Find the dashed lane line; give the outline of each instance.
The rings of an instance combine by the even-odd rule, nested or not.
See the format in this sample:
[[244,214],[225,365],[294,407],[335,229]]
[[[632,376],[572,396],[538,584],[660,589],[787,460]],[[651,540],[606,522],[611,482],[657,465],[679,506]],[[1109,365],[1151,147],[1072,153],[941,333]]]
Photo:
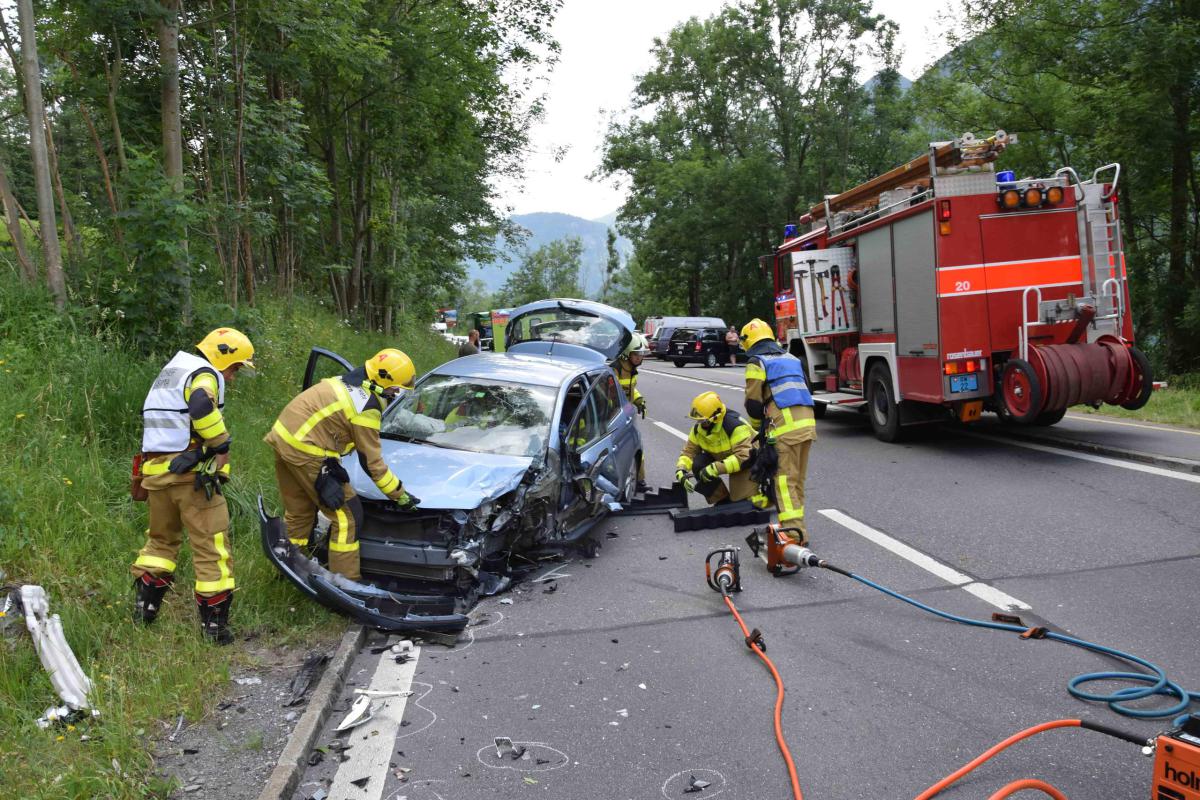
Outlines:
[[1052,454],[1105,465],[1188,482],[1200,484],[1200,475],[1102,456],[1087,453],[1072,451],[1024,441],[967,431],[958,431],[959,435]]
[[682,440],[686,441],[688,438],[687,434],[663,422],[656,420],[651,420],[654,425]]
[[824,509],[817,512],[831,520],[945,581],[966,591],[1003,611],[1022,610],[1031,610],[1031,606],[989,585],[960,572],[930,556],[835,509]]
[[328,796],[342,800],[380,800],[387,782],[389,765],[392,759],[393,747],[400,729],[420,654],[421,648],[415,646],[404,664],[396,664],[395,655],[390,650],[382,653],[370,684],[370,690],[378,692],[397,692],[400,696],[378,697],[373,701],[374,718],[352,730],[353,747],[345,752],[350,758],[339,765]]

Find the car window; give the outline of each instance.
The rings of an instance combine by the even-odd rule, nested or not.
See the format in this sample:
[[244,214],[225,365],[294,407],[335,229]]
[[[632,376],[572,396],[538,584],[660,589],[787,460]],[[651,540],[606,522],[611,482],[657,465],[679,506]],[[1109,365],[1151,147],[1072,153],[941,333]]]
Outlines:
[[704,332],[703,339],[706,342],[716,343],[722,340],[722,335],[716,331],[711,329]]
[[686,328],[679,328],[672,334],[671,339],[672,342],[683,341],[689,341],[694,340],[697,336],[697,330]]
[[473,377],[431,375],[389,409],[382,420],[381,433],[385,437],[424,442],[434,445],[469,451],[507,455],[536,456],[543,450],[548,439],[556,400],[555,388]]
[[532,341],[559,342],[591,348],[608,356],[616,356],[623,342],[628,340],[628,332],[617,323],[606,317],[580,310],[563,307],[550,307],[525,313],[512,320],[506,336],[510,346],[521,342]]
[[[599,437],[606,429],[601,423],[595,401],[598,392],[587,394],[585,381],[580,380],[571,385],[564,400],[560,423],[563,427],[566,444],[573,449],[581,449]],[[575,419],[580,403],[586,401],[587,405],[583,412]],[[574,419],[575,423],[573,430],[566,430]]]
[[607,427],[615,419],[622,409],[622,405],[616,379],[610,372],[600,377],[601,384],[595,393],[597,412],[600,421]]

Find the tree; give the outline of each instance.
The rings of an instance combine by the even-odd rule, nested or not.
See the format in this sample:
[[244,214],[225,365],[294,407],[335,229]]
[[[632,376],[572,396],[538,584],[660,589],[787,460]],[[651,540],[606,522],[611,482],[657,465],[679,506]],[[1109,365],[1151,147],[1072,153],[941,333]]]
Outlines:
[[21,53],[25,92],[25,103],[30,135],[30,148],[37,196],[39,231],[48,286],[54,298],[56,307],[62,310],[67,300],[65,282],[59,245],[48,154],[44,132],[46,128],[32,0],[16,0],[21,34]]
[[561,240],[556,240],[540,247],[534,251],[525,253],[518,268],[508,279],[498,294],[498,302],[508,306],[515,306],[543,299],[557,297],[578,297],[580,293],[578,283],[579,272],[582,262],[583,242],[577,236]]

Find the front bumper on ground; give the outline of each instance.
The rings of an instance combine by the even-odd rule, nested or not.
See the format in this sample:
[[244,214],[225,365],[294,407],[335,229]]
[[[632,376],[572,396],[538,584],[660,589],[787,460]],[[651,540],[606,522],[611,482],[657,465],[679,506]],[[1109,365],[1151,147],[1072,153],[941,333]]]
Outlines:
[[263,501],[259,496],[258,503],[264,553],[277,569],[310,598],[365,625],[386,631],[427,631],[456,632],[464,629],[470,621],[464,613],[448,610],[457,608],[462,601],[455,596],[403,594],[387,591],[371,585],[349,580],[326,569],[305,554],[289,541],[281,519],[267,515]]

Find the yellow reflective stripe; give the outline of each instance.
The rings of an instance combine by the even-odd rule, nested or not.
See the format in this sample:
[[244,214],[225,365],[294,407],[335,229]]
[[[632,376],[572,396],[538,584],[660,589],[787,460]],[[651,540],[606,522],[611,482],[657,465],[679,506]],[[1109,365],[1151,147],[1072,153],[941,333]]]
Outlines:
[[359,414],[353,414],[350,418],[351,424],[375,430],[379,430],[381,425],[381,417],[379,411],[371,409]]
[[143,476],[150,476],[164,474],[169,471],[169,460],[165,459],[159,460],[155,460],[144,462],[142,466],[142,472]]
[[227,462],[217,471],[221,474],[227,477],[231,474],[230,462]]
[[307,546],[309,542],[308,538],[300,539],[289,538],[289,542],[299,547]]
[[815,419],[810,418],[792,421],[774,429],[773,432],[777,437],[795,430],[806,428],[812,428],[816,427],[816,423]]
[[745,440],[750,438],[754,435],[754,431],[745,425],[739,425],[730,437],[730,444],[735,445]]
[[680,468],[687,470],[691,470],[693,465],[693,460],[689,457],[680,455],[676,465],[677,469]]
[[220,410],[214,410],[209,414],[198,420],[193,421],[193,426],[198,434],[205,439],[211,439],[221,434],[226,432],[226,427]]
[[211,581],[204,581],[196,580],[195,585],[195,591],[199,593],[224,591],[234,589],[235,582],[228,564],[230,555],[225,545],[225,531],[214,533],[213,540],[214,549],[218,552],[217,566],[221,577],[217,580]]
[[725,458],[722,462],[727,472],[731,474],[740,471],[741,467],[741,463],[737,457],[732,455]]
[[778,516],[780,523],[798,519],[803,519],[805,515],[803,505],[797,510],[786,512],[781,511]]
[[759,419],[751,417],[748,417],[747,420],[750,426],[753,430],[757,432],[761,427],[762,421]]
[[218,392],[218,383],[216,377],[212,373],[203,372],[195,377],[191,383],[189,388],[191,392],[199,388],[203,388],[208,390],[215,399]]
[[400,480],[389,469],[385,475],[374,481],[377,487],[386,495],[390,494],[395,491],[400,484]]
[[788,489],[788,481],[787,476],[781,474],[776,477],[776,498],[781,520],[784,518],[785,514],[794,514],[794,509]]
[[351,552],[358,551],[360,546],[358,540],[347,544],[336,542],[329,542],[329,550],[332,552]]
[[164,570],[168,572],[174,572],[176,568],[176,562],[164,558],[155,556],[139,554],[134,564],[135,567],[141,567]]
[[766,380],[766,371],[760,366],[752,363],[746,365],[745,378],[748,380]]
[[291,433],[278,419],[273,426],[273,431],[278,435],[291,447],[302,452],[320,457],[339,457],[343,454],[334,451],[330,451],[312,444],[302,441]]
[[344,544],[348,533],[348,520],[344,508],[335,509],[335,519],[337,526],[337,534],[336,538],[330,540],[330,548],[335,550],[334,544]]

